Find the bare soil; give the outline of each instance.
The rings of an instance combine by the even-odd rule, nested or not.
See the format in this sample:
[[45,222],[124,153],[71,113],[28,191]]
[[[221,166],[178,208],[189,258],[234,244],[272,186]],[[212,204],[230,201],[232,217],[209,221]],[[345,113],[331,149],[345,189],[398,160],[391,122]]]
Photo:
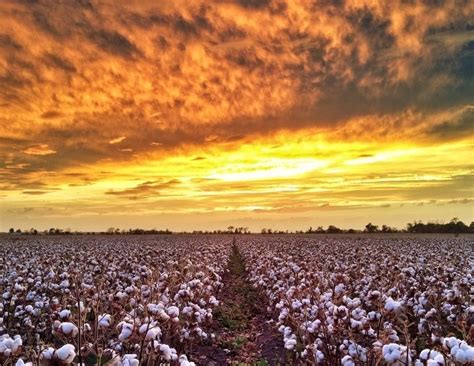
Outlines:
[[283,346],[282,336],[271,321],[266,311],[266,306],[260,293],[255,289],[248,282],[244,259],[234,241],[232,252],[229,258],[228,269],[223,277],[223,287],[219,295],[220,303],[214,313],[215,325],[213,331],[215,335],[215,342],[211,345],[198,346],[192,352],[191,359],[200,365],[253,365],[258,366],[271,365],[285,365],[286,352]]

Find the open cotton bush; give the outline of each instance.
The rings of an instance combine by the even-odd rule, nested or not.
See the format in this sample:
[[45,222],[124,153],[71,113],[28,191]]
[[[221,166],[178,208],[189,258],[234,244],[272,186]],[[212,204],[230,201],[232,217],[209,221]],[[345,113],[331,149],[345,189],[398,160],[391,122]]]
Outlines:
[[212,338],[209,328],[213,317],[213,310],[218,304],[216,298],[222,285],[221,279],[229,254],[229,238],[183,237],[136,237],[132,236],[110,237],[83,236],[77,237],[29,237],[14,241],[8,238],[0,238],[0,288],[2,297],[0,305],[0,365],[65,365],[82,363],[86,365],[104,364],[118,366],[128,366],[167,363],[179,365],[194,365],[185,354],[194,345],[207,342]]
[[[193,350],[216,343],[214,309],[227,299],[219,297],[232,246],[230,236],[77,236],[16,238],[0,238],[0,365],[41,366],[86,365],[128,366],[168,364],[183,366],[193,366]],[[473,244],[470,238],[427,237],[341,236],[328,237],[283,235],[261,236],[237,236],[237,245],[245,261],[247,279],[260,295],[258,302],[273,320],[273,326],[281,332],[281,347],[287,358],[287,364],[307,365],[351,366],[362,365],[425,366],[474,365],[474,263]]]
[[362,237],[359,241],[353,237],[330,237],[313,239],[308,237],[273,236],[253,238],[240,243],[240,247],[245,256],[251,283],[266,295],[268,308],[281,332],[284,346],[293,356],[293,363],[332,365],[466,365],[474,365],[474,254],[472,241],[468,238],[425,238]]

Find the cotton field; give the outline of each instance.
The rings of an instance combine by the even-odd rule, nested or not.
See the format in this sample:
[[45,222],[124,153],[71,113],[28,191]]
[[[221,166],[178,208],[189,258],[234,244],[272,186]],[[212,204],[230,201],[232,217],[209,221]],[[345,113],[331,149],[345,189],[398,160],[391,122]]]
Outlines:
[[302,237],[289,240],[285,236],[268,239],[255,238],[240,245],[246,259],[250,281],[266,295],[269,310],[281,332],[285,348],[293,355],[292,362],[313,364],[350,366],[355,365],[459,365],[474,364],[474,269],[473,242],[469,239],[443,238],[412,238],[400,239],[364,236],[360,239],[339,237],[315,240]]
[[184,366],[204,363],[192,358],[201,345],[220,347],[218,321],[213,315],[227,301],[220,290],[227,286],[228,262],[232,249],[242,254],[246,280],[260,294],[259,304],[268,316],[267,322],[279,331],[279,339],[288,365],[428,365],[474,365],[474,265],[473,242],[469,237],[337,236],[253,235],[223,236],[142,236],[123,235],[119,236],[33,236],[0,238],[0,288],[2,297],[0,307],[0,365],[98,365],[125,366],[170,364]]
[[209,341],[212,336],[207,327],[212,322],[213,310],[218,304],[216,296],[222,284],[221,276],[225,268],[230,247],[228,238],[211,238],[135,237],[131,236],[111,237],[32,237],[21,240],[1,239],[0,255],[2,302],[0,306],[0,365],[61,365],[78,364],[81,358],[84,364],[122,366],[166,364],[192,365],[185,354],[193,344]]

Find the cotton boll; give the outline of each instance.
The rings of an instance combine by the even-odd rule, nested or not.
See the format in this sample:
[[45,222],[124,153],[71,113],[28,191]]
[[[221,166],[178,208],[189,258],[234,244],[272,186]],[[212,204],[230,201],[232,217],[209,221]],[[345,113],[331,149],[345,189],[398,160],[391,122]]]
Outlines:
[[40,355],[40,360],[52,360],[55,352],[55,349],[51,347],[48,347],[48,348],[42,351]]
[[286,340],[284,344],[285,349],[289,350],[293,350],[295,347],[297,343],[296,339],[291,338],[291,339]]
[[342,366],[355,366],[355,364],[351,356],[347,355],[341,359],[341,362]]
[[182,366],[195,366],[195,363],[189,361],[186,355],[181,355],[179,358],[179,365]]
[[386,300],[385,304],[384,309],[388,311],[389,312],[397,313],[401,308],[402,306],[402,302],[396,301],[390,297]]
[[67,344],[56,350],[55,355],[56,358],[62,362],[68,364],[72,363],[76,355],[74,346],[70,344]]
[[133,325],[125,322],[121,322],[120,324],[119,322],[118,328],[120,329],[119,340],[123,342],[124,341],[126,340],[132,335],[133,331]]
[[71,317],[71,311],[67,309],[65,309],[59,312],[59,318],[63,320],[65,320]]
[[177,355],[176,351],[174,348],[170,348],[169,346],[165,344],[161,344],[159,347],[162,353],[164,360],[169,361],[175,360],[178,358]]
[[176,306],[169,306],[166,311],[169,316],[174,318],[179,316],[179,308]]
[[58,331],[63,334],[63,335],[72,337],[76,337],[79,331],[77,327],[73,323],[67,322],[62,322],[59,326]]
[[25,363],[21,358],[19,359],[18,359],[15,365],[16,366],[33,366],[32,362],[29,362]]
[[390,343],[392,344],[384,345],[382,349],[383,356],[385,361],[392,363],[400,359],[401,354],[400,347],[398,344]]
[[162,333],[161,329],[158,327],[154,327],[150,329],[147,332],[145,339],[148,340],[154,339],[158,339],[161,337]]
[[127,354],[122,357],[122,365],[120,366],[139,366],[139,362],[138,357],[136,354]]
[[98,326],[102,328],[106,328],[110,327],[112,322],[112,318],[110,314],[103,314],[98,317]]

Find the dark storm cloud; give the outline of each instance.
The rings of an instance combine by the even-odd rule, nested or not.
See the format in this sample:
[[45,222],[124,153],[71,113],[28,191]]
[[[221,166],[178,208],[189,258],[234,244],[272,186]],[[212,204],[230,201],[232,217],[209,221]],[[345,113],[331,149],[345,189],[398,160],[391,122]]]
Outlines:
[[23,49],[23,47],[12,37],[6,34],[0,34],[0,48],[3,48],[12,51],[18,51]]
[[73,63],[66,59],[66,58],[50,53],[46,53],[44,56],[45,63],[53,67],[59,68],[59,69],[69,73],[75,73],[77,70]]
[[109,195],[125,196],[130,198],[135,199],[140,196],[158,195],[163,190],[180,184],[180,181],[176,179],[165,181],[148,181],[140,184],[132,188],[119,191],[112,190],[105,193]]
[[269,6],[272,2],[271,0],[237,0],[236,3],[244,7],[244,8],[253,9],[263,9]]
[[[191,1],[177,7],[172,2],[160,4],[141,2],[132,7],[128,2],[107,6],[100,2],[62,2],[52,6],[49,2],[20,3],[5,17],[0,38],[1,56],[5,66],[0,71],[0,112],[10,114],[1,131],[3,154],[18,140],[16,155],[25,147],[37,144],[47,144],[58,153],[53,156],[26,156],[32,164],[25,172],[35,169],[62,169],[84,163],[93,163],[102,159],[126,159],[133,155],[106,142],[119,136],[128,137],[120,148],[133,150],[134,154],[154,152],[158,149],[152,142],[160,142],[159,151],[168,151],[180,146],[210,144],[206,137],[216,135],[215,143],[237,143],[255,134],[262,135],[280,130],[311,128],[335,129],[358,117],[390,116],[407,110],[419,112],[428,117],[444,109],[460,108],[472,102],[474,58],[473,54],[472,25],[467,19],[471,4],[446,1],[442,6],[429,2],[411,2],[392,6],[354,1],[325,1],[297,4],[281,1],[242,0],[214,4]],[[427,134],[436,139],[465,137],[472,132],[472,109],[467,116],[427,127]],[[422,119],[414,119],[412,126],[378,129],[379,136],[396,139],[406,129],[415,128]],[[131,64],[126,68],[117,65],[118,60]],[[17,128],[13,136],[13,123]]]
[[473,136],[474,132],[474,106],[466,108],[458,117],[451,121],[446,121],[436,125],[432,127],[428,130],[428,135],[442,139],[450,139],[464,137]]
[[41,118],[46,119],[53,119],[62,116],[62,113],[58,111],[53,110],[49,110],[41,114]]
[[88,34],[89,39],[98,47],[104,51],[115,55],[127,58],[140,55],[141,53],[135,44],[134,44],[123,35],[117,31],[101,29],[96,30],[91,30]]

